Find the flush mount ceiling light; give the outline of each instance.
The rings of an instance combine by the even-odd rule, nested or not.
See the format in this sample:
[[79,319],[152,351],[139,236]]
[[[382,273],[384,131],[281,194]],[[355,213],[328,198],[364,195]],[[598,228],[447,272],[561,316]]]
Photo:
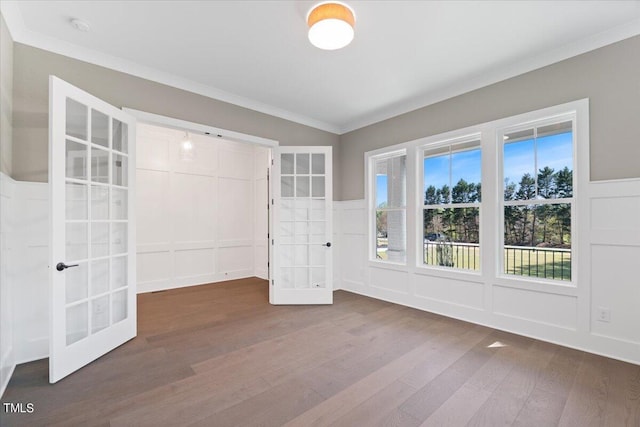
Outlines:
[[348,45],[354,38],[355,15],[352,9],[344,3],[331,1],[318,4],[311,9],[307,16],[307,21],[309,28],[308,36],[311,43],[318,48],[326,50],[334,50],[342,48]]

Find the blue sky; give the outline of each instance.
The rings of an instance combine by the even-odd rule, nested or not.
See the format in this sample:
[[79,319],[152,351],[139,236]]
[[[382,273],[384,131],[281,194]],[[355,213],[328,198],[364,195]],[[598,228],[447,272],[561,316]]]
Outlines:
[[[572,137],[572,132],[537,138],[538,170],[547,166],[557,171],[563,169],[565,166],[572,170],[573,168]],[[505,144],[504,155],[505,168],[504,169],[504,178],[509,180],[518,184],[521,178],[525,173],[529,173],[534,177],[536,172],[534,164],[534,141],[528,140]]]
[[[470,183],[479,183],[481,180],[481,154],[480,149],[476,149],[451,154],[451,181],[453,187],[461,178]],[[437,157],[429,157],[424,159],[424,181],[425,185],[424,189],[432,185],[439,189],[444,185],[450,185],[449,176],[449,156],[447,154]]]
[[[548,166],[557,171],[566,166],[573,170],[572,132],[537,138],[538,169]],[[504,178],[517,184],[524,173],[536,174],[533,157],[535,142],[531,139],[512,143],[504,144]],[[451,157],[451,182],[455,185],[461,178],[469,182],[477,183],[481,181],[481,154],[479,149],[455,153]],[[444,185],[450,185],[449,178],[449,154],[435,157],[424,158],[424,189],[431,185],[440,188]],[[376,179],[376,206],[387,201],[387,175],[378,175]]]

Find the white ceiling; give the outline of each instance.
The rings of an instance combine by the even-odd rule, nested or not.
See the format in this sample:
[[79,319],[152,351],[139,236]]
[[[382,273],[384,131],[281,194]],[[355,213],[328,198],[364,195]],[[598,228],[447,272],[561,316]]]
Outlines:
[[[640,33],[640,1],[347,1],[356,12],[356,37],[350,46],[338,51],[321,51],[307,41],[305,15],[315,1],[166,1],[2,1],[2,13],[16,41],[98,64],[336,133],[342,133],[523,73]],[[68,23],[73,17],[88,21],[92,29],[87,33],[78,32]]]

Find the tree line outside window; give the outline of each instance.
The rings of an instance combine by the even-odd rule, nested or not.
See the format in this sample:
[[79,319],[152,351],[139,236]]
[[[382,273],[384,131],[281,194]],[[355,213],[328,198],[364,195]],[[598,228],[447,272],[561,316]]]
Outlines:
[[[501,261],[503,274],[535,277],[563,281],[571,280],[572,249],[571,245],[574,186],[574,137],[572,120],[560,120],[498,133],[500,140],[501,161],[499,175],[502,179],[501,226],[503,233]],[[479,134],[449,143],[432,145],[422,149],[423,160],[422,257],[424,265],[473,271],[480,269],[480,250],[482,189],[481,164],[482,150]],[[406,154],[375,159],[373,166],[376,174],[375,189],[375,202],[376,260],[405,263],[406,237]]]

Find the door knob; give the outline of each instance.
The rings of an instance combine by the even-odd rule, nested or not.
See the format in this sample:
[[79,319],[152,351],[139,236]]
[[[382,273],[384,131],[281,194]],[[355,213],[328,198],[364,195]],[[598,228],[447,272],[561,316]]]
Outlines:
[[79,264],[66,265],[65,263],[61,262],[56,265],[56,270],[58,271],[62,271],[68,268],[75,267],[79,266]]
[[328,243],[323,244],[323,246],[330,247],[332,246],[331,242],[326,242]]

